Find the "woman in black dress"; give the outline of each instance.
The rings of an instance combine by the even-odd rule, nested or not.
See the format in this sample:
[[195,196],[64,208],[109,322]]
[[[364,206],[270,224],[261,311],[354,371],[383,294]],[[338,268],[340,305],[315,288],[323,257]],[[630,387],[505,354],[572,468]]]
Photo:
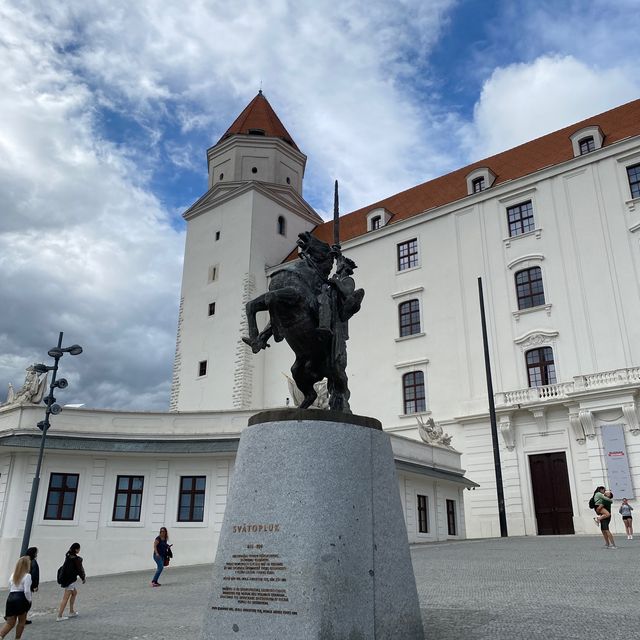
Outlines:
[[5,618],[5,623],[0,630],[0,638],[5,638],[17,623],[15,639],[19,640],[22,636],[26,620],[27,613],[31,606],[31,587],[32,579],[30,573],[31,559],[27,556],[23,556],[18,561],[9,582],[10,590],[6,603]]

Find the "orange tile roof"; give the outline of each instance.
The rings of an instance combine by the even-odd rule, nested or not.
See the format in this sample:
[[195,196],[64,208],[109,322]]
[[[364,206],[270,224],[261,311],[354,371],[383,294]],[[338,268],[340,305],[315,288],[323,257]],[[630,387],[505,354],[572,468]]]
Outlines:
[[[385,207],[392,215],[387,225],[409,218],[430,209],[450,203],[467,196],[466,176],[475,168],[488,167],[496,176],[494,185],[519,178],[544,168],[567,161],[574,157],[570,136],[577,131],[590,125],[599,125],[604,137],[603,146],[640,134],[640,99],[587,119],[444,175],[401,192],[340,217],[340,238],[342,242],[367,233],[367,214],[374,209]],[[312,234],[329,243],[333,243],[332,221],[317,226]],[[295,250],[287,259],[296,255]]]
[[250,131],[255,130],[264,131],[264,135],[270,137],[275,137],[283,140],[299,151],[299,149],[282,123],[261,90],[245,108],[217,143],[218,144],[233,135],[251,135]]

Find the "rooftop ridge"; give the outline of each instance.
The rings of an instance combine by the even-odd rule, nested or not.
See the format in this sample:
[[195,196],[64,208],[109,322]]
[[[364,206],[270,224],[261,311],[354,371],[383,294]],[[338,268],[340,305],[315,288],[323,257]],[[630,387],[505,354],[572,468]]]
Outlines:
[[218,141],[217,145],[234,135],[260,135],[278,138],[286,142],[299,151],[298,147],[284,126],[267,99],[261,89],[244,109]]
[[[621,140],[640,134],[640,98],[580,121],[488,157],[479,160],[350,212],[340,217],[341,241],[349,240],[367,233],[366,215],[374,209],[385,208],[392,214],[390,224],[413,217],[425,211],[454,202],[468,196],[466,178],[470,172],[481,167],[488,167],[496,176],[493,187],[520,178],[545,168],[563,163],[574,157],[570,135],[588,126],[599,126],[603,134],[603,148]],[[324,241],[331,242],[332,234],[332,222],[325,222],[314,229],[313,234]],[[295,250],[287,259],[296,256]]]

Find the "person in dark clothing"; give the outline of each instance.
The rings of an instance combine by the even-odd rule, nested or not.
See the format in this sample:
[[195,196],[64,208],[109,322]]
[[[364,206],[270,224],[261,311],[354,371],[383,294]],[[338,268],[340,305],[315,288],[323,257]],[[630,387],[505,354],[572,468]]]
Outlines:
[[[75,609],[75,602],[77,595],[77,581],[79,577],[84,585],[86,581],[86,577],[83,565],[83,560],[78,554],[80,550],[80,544],[76,542],[72,544],[69,550],[66,554],[63,569],[63,578],[60,586],[64,589],[64,594],[58,612],[57,621],[66,620],[71,617],[76,617],[78,613]],[[69,616],[65,616],[64,612],[68,602],[70,611]]]
[[[39,566],[36,559],[38,554],[38,550],[36,547],[32,547],[27,550],[26,554],[31,560],[31,565],[30,574],[32,579],[31,582],[31,589],[32,593],[38,591],[39,583]],[[32,623],[32,620],[27,619],[25,623],[27,625]]]
[[171,546],[168,542],[169,538],[166,527],[161,527],[159,534],[154,540],[153,549],[153,557],[157,568],[151,582],[151,587],[157,587],[161,586],[158,580],[165,566],[166,559],[172,557]]

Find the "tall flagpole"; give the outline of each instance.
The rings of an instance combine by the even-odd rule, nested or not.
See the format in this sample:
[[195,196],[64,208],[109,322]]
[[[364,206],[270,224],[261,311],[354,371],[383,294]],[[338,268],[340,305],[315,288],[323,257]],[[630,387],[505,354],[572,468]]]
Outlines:
[[480,306],[486,377],[492,440],[496,484],[500,529],[501,537],[508,537],[503,483],[501,465],[494,398],[486,322],[484,302],[482,282],[482,278],[478,276],[479,302]]

